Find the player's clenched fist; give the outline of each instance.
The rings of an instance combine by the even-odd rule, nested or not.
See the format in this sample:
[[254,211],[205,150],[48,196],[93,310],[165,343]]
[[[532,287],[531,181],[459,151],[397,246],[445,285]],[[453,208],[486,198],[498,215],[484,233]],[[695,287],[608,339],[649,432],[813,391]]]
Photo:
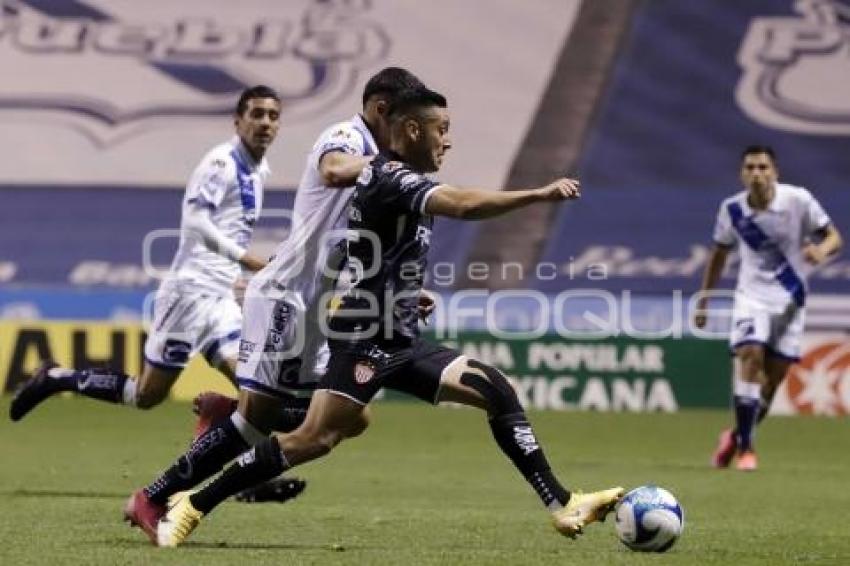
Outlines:
[[575,179],[561,178],[539,189],[540,193],[544,200],[551,201],[557,201],[580,198],[580,182]]

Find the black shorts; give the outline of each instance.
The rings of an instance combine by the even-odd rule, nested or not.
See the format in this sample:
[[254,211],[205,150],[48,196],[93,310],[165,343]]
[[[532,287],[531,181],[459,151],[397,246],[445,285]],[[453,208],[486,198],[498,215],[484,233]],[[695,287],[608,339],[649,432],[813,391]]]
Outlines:
[[293,431],[303,423],[306,417],[310,402],[310,398],[284,397],[282,401],[280,412],[275,422],[274,427],[275,432],[281,432],[285,433]]
[[410,343],[384,342],[366,342],[355,345],[332,346],[328,368],[318,387],[346,396],[364,405],[369,403],[381,388],[385,387],[411,395],[429,403],[436,404],[443,370],[461,355],[459,351],[417,338]]

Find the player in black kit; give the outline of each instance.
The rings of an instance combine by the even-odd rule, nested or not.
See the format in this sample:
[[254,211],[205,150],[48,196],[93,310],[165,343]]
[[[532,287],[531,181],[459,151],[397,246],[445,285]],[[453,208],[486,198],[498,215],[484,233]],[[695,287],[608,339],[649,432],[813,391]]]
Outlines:
[[585,494],[566,490],[556,478],[510,383],[499,370],[471,359],[454,350],[426,342],[419,337],[417,305],[421,292],[434,215],[473,220],[494,217],[533,203],[568,200],[579,197],[578,181],[561,179],[543,187],[526,190],[495,191],[454,187],[431,180],[424,174],[439,171],[445,152],[451,147],[446,99],[441,95],[423,87],[405,92],[391,109],[392,136],[391,149],[378,155],[359,177],[349,216],[348,265],[353,283],[330,318],[327,330],[332,350],[328,370],[312,400],[305,422],[292,433],[274,435],[244,454],[219,477],[197,493],[181,498],[159,523],[159,544],[173,547],[183,542],[204,516],[231,494],[276,476],[297,465],[324,456],[345,437],[345,426],[358,416],[382,386],[405,392],[430,403],[455,402],[480,408],[487,412],[490,428],[498,446],[530,484],[550,512],[556,530],[571,538],[581,533],[586,524],[603,519],[623,494],[621,487]]

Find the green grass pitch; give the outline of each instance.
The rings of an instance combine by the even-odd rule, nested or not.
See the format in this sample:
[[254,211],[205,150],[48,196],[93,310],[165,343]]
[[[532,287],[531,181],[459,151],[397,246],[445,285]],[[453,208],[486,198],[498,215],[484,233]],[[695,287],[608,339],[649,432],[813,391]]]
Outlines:
[[227,503],[203,522],[188,543],[179,549],[157,549],[121,522],[121,508],[129,492],[150,480],[184,448],[193,419],[187,405],[170,403],[146,413],[79,400],[52,400],[17,425],[6,419],[9,396],[0,401],[0,565],[226,564],[440,564],[685,564],[850,564],[850,429],[846,420],[772,418],[758,433],[761,469],[753,474],[708,469],[707,462],[718,430],[729,418],[721,412],[688,412],[675,415],[531,413],[554,468],[569,486],[587,489],[656,483],[673,491],[685,508],[686,526],[682,539],[665,555],[641,555],[627,550],[615,538],[613,520],[592,526],[577,542],[556,535],[534,494],[494,446],[482,415],[473,410],[441,409],[403,403],[375,405],[372,429],[363,437],[343,445],[327,459],[296,470],[310,482],[300,499],[284,505]]

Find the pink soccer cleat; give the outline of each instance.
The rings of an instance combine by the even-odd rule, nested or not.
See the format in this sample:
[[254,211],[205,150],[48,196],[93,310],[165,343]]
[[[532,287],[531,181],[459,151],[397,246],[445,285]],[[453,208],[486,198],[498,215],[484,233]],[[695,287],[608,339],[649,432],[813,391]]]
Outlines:
[[735,454],[737,447],[735,436],[730,428],[722,431],[718,439],[718,443],[712,458],[712,466],[716,468],[728,468]]
[[735,468],[740,471],[745,471],[749,472],[757,470],[758,466],[757,458],[755,452],[750,450],[739,453]]
[[196,439],[206,432],[213,423],[227,417],[236,409],[237,403],[235,399],[213,392],[205,392],[198,395],[193,401],[193,411],[198,417],[193,438]]
[[151,501],[141,488],[132,494],[125,505],[124,510],[124,520],[130,523],[131,526],[136,526],[143,530],[154,545],[157,545],[157,525],[159,521],[167,512],[166,506],[156,504]]

